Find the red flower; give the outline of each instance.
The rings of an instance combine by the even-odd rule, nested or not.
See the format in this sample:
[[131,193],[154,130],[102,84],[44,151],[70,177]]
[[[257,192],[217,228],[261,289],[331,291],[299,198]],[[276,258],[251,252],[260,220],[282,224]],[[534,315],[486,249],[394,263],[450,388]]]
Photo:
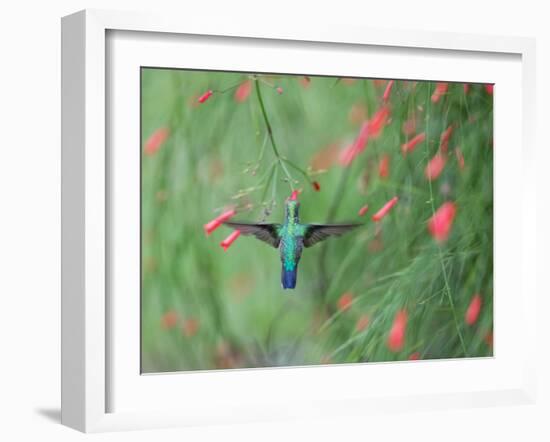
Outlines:
[[451,124],[441,135],[440,140],[440,149],[443,153],[447,153],[448,149],[448,144],[454,128],[455,127]]
[[369,121],[369,126],[368,128],[369,132],[369,136],[374,139],[380,135],[382,130],[387,122],[390,114],[389,108],[387,106],[383,106],[377,111]]
[[365,330],[368,325],[370,321],[370,319],[368,315],[365,314],[360,316],[356,324],[356,330],[359,332]]
[[169,136],[169,129],[165,127],[156,130],[148,139],[145,144],[144,153],[150,156],[156,153]]
[[425,175],[427,179],[431,181],[437,179],[443,170],[446,162],[446,156],[438,152],[428,163],[425,169]]
[[361,216],[364,216],[367,212],[369,208],[369,207],[370,206],[366,205],[362,207],[361,207],[358,213],[360,217]]
[[408,359],[411,360],[419,360],[421,355],[420,352],[415,352],[411,354]]
[[282,94],[283,92],[283,88],[281,87],[277,87],[276,90],[278,94]]
[[246,81],[240,84],[239,86],[236,90],[234,96],[234,100],[239,103],[243,102],[247,99],[251,92],[252,87],[252,83],[250,80],[246,80]]
[[437,83],[434,92],[431,97],[431,101],[434,103],[438,102],[442,95],[443,95],[447,92],[448,88],[448,83]]
[[394,82],[394,80],[389,80],[391,81],[388,81],[386,88],[383,95],[383,101],[386,102],[388,101]]
[[455,153],[460,169],[464,169],[465,165],[464,157],[462,152],[461,149],[457,147],[456,149],[455,147]]
[[488,85],[485,85],[486,92],[491,95],[493,94],[494,89],[494,85],[490,84],[486,84]]
[[481,310],[482,302],[481,296],[479,294],[475,294],[472,299],[465,314],[465,322],[469,325],[473,325],[477,320]]
[[161,320],[161,324],[162,328],[167,329],[171,329],[176,326],[177,322],[178,322],[179,318],[178,314],[174,311],[168,311],[162,316]]
[[313,181],[312,184],[313,189],[318,192],[319,191],[321,190],[321,187],[318,181]]
[[198,102],[202,104],[203,103],[209,99],[212,96],[213,92],[212,90],[209,90],[204,93],[198,98]]
[[183,323],[182,330],[184,334],[186,337],[190,337],[194,336],[197,332],[199,328],[199,322],[197,319],[193,318],[187,318]]
[[463,84],[463,89],[465,94],[467,94],[469,92],[470,86],[468,83],[464,83],[466,84]]
[[289,199],[292,200],[297,200],[297,198],[300,192],[299,190],[293,190]]
[[359,152],[355,149],[355,144],[351,144],[343,149],[340,153],[339,156],[339,161],[342,166],[346,167],[350,165],[355,158]]
[[403,348],[404,344],[406,328],[408,316],[406,310],[401,310],[396,313],[392,327],[388,336],[387,344],[389,349],[394,352],[400,351]]
[[211,233],[236,214],[235,210],[231,209],[223,213],[215,219],[204,225],[204,229],[207,235],[211,234]]
[[385,217],[392,208],[397,202],[399,197],[395,196],[384,205],[377,213],[372,216],[372,220],[376,222],[380,221],[383,217]]
[[441,242],[446,241],[450,233],[456,213],[456,205],[452,202],[446,202],[440,207],[438,209],[428,222],[428,229],[430,233],[436,241]]
[[388,154],[384,154],[380,160],[379,165],[379,174],[380,178],[384,179],[388,177],[389,176],[389,172],[390,158]]
[[342,294],[338,301],[338,308],[340,311],[344,311],[348,310],[351,306],[353,302],[353,295],[349,292],[345,292],[347,293]]
[[426,138],[425,133],[420,133],[414,137],[409,141],[408,142],[403,144],[401,147],[403,154],[405,154],[413,151],[419,143],[423,142]]
[[220,246],[226,251],[231,245],[240,235],[241,232],[239,230],[235,230],[225,239],[220,243]]
[[302,76],[300,80],[300,84],[301,84],[303,88],[308,88],[310,84],[311,80],[309,76]]

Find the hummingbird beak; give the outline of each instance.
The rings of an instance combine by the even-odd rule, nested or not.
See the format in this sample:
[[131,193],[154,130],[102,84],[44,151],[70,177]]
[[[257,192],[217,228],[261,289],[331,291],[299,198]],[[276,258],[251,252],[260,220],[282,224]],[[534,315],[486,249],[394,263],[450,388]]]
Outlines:
[[291,195],[289,199],[295,201],[293,200],[297,200],[297,197],[299,192],[296,190],[294,190]]

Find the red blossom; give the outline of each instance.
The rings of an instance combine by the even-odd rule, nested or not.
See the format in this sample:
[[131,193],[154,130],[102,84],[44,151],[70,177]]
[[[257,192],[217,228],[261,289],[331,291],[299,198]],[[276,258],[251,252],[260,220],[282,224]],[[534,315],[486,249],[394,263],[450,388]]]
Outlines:
[[179,319],[178,315],[175,311],[171,310],[164,313],[161,319],[161,325],[163,329],[171,329],[175,327]]
[[493,94],[494,89],[494,85],[490,84],[486,84],[488,85],[485,85],[486,92],[491,95]]
[[363,205],[365,206],[361,207],[358,213],[359,216],[364,216],[367,212],[369,208],[369,206],[367,205]]
[[437,83],[434,91],[431,97],[431,101],[434,103],[438,102],[442,95],[446,94],[446,93],[448,89],[448,83],[444,83],[440,82],[441,83]]
[[338,308],[340,311],[344,311],[348,310],[351,306],[353,302],[353,295],[349,292],[345,292],[347,293],[342,294],[338,301]]
[[163,127],[156,130],[148,139],[145,144],[144,153],[150,156],[156,153],[169,136],[169,128]]
[[234,96],[234,100],[239,103],[246,101],[250,94],[252,89],[252,84],[251,80],[246,80],[245,82],[241,83],[237,89],[236,90]]
[[474,324],[477,320],[479,316],[482,304],[482,299],[479,294],[475,294],[472,299],[465,314],[465,322],[470,326]]
[[203,103],[205,102],[212,96],[213,92],[212,90],[209,90],[204,93],[198,98],[198,102],[202,104]]
[[384,154],[381,158],[379,162],[379,174],[380,178],[384,179],[388,177],[389,175],[390,157],[388,154]]
[[456,148],[455,149],[455,153],[459,167],[463,170],[465,166],[465,162],[463,154],[460,148],[458,147]]
[[318,192],[319,191],[321,190],[321,187],[318,181],[313,181],[312,184],[313,189]]
[[366,328],[370,322],[370,319],[368,315],[365,314],[360,316],[356,324],[356,329],[359,333],[360,332],[366,329]]
[[403,154],[405,154],[411,152],[415,149],[417,145],[424,141],[426,137],[425,133],[421,133],[419,134],[418,134],[406,143],[404,143],[401,147]]
[[420,352],[415,352],[411,354],[408,359],[411,360],[419,360],[421,356]]
[[184,320],[182,328],[182,331],[186,337],[190,337],[194,336],[197,332],[199,328],[199,322],[197,319],[193,318],[189,318]]
[[425,175],[427,179],[431,181],[437,179],[440,175],[443,170],[446,163],[446,156],[438,152],[428,163],[425,169]]
[[394,82],[394,80],[389,80],[391,81],[388,81],[386,88],[383,95],[383,101],[386,102],[388,101]]
[[440,141],[440,149],[443,153],[447,153],[449,141],[453,131],[454,127],[452,124],[441,134]]
[[446,241],[450,233],[456,213],[456,205],[452,202],[447,202],[440,206],[428,222],[428,229],[430,233],[436,241],[441,242]]
[[382,106],[373,116],[369,121],[369,136],[374,139],[378,137],[381,134],[382,130],[386,124],[388,119],[390,115],[390,111],[388,106]]
[[401,310],[396,313],[392,327],[388,336],[387,344],[389,349],[394,352],[400,351],[403,348],[404,344],[406,328],[408,316],[406,310]]
[[208,223],[204,225],[204,229],[207,235],[211,234],[214,231],[219,227],[226,221],[227,221],[236,214],[235,210],[231,209],[231,210],[226,211]]
[[239,230],[235,230],[226,238],[220,243],[220,246],[226,251],[231,245],[240,235],[241,232]]
[[342,166],[346,167],[350,165],[359,152],[355,149],[355,144],[351,144],[343,149],[340,153],[339,156],[339,161]]
[[372,220],[376,222],[380,221],[381,219],[385,217],[388,213],[398,201],[398,197],[396,196],[395,196],[384,205],[377,213],[372,216]]
[[278,94],[282,94],[283,92],[283,88],[281,87],[277,87],[276,90]]
[[293,190],[289,199],[292,200],[297,200],[297,198],[300,192],[299,190]]
[[463,89],[465,94],[467,94],[469,92],[470,86],[468,83],[464,83],[466,84],[463,84]]

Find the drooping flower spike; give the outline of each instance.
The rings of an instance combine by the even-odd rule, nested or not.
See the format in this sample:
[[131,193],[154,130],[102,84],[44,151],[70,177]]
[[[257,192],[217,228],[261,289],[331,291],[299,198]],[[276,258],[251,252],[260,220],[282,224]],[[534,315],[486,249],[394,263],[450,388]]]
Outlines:
[[396,196],[390,200],[376,213],[372,216],[372,220],[376,222],[380,221],[383,217],[384,218],[398,201],[399,198]]

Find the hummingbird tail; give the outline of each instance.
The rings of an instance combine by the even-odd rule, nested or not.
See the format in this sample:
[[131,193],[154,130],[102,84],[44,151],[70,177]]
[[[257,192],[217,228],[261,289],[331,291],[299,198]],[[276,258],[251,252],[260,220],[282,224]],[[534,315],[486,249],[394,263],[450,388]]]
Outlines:
[[283,266],[281,278],[282,285],[283,289],[294,289],[296,285],[297,275],[297,266],[295,266],[292,270],[288,270]]

